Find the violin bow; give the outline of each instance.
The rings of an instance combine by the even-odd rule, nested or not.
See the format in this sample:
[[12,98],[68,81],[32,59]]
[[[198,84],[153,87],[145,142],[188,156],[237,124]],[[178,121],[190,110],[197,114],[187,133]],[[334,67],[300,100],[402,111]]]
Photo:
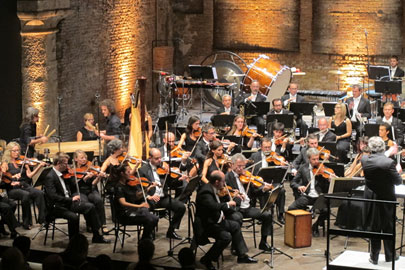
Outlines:
[[76,165],[74,159],[73,161],[73,165],[74,175],[76,188],[79,196],[79,206],[81,202],[80,190],[79,189],[77,177],[76,170]]
[[139,179],[142,192],[145,202],[147,203],[146,195],[145,191],[143,187],[141,178],[139,174],[138,168],[137,167],[136,171],[138,178]]
[[24,166],[25,166],[25,163],[27,158],[27,154],[29,147],[29,146],[28,144],[25,152],[24,159],[22,163],[20,171],[20,176],[22,174]]

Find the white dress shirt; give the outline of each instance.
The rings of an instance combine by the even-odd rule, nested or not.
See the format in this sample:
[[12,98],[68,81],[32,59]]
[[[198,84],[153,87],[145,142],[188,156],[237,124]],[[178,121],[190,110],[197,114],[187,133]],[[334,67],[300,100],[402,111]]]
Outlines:
[[149,163],[152,169],[154,179],[158,184],[159,185],[155,187],[155,194],[153,195],[158,195],[160,197],[164,197],[163,187],[162,189],[161,184],[160,178],[156,170],[157,170],[157,167]]
[[241,201],[240,209],[245,209],[250,207],[250,198],[249,198],[243,185],[240,181],[239,179],[239,175],[237,174],[233,171],[239,191],[240,194],[243,194],[245,199]]
[[308,194],[309,197],[315,198],[319,197],[319,195],[316,190],[315,187],[315,177],[312,171],[313,167],[310,165],[309,164],[310,176],[311,180],[310,185],[310,190]]

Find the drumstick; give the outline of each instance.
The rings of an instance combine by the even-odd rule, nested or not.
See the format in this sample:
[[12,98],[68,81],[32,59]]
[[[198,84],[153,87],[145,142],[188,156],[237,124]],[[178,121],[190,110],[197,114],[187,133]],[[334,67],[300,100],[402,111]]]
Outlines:
[[48,124],[45,129],[44,134],[43,132],[43,136],[46,136],[46,134],[49,128],[49,124]]
[[49,137],[48,138],[52,136],[56,131],[56,129],[54,129],[45,137]]

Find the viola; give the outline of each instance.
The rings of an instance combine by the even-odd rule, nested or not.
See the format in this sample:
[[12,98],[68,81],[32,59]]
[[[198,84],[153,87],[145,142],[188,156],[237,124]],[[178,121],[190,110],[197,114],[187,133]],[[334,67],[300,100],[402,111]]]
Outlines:
[[287,165],[288,163],[284,157],[280,155],[279,155],[275,152],[271,151],[273,152],[265,153],[266,159],[267,162],[270,163],[272,162],[278,166]]
[[250,129],[247,127],[245,127],[242,132],[242,136],[251,137],[256,135],[257,137],[262,138],[263,138],[263,136],[257,133],[254,129]]
[[237,190],[231,189],[233,188],[229,186],[225,186],[227,187],[224,187],[220,190],[218,191],[217,195],[220,197],[224,197],[229,195],[233,198],[239,194],[239,191]]
[[239,176],[239,180],[244,184],[248,184],[249,182],[255,186],[256,187],[261,187],[265,185],[266,184],[263,179],[262,177],[258,176],[254,176],[251,172],[247,171],[246,171],[241,175]]
[[312,170],[314,176],[320,175],[325,178],[328,179],[332,177],[336,177],[335,173],[334,173],[333,169],[329,168],[327,168],[322,162],[318,167],[314,167]]
[[147,178],[143,177],[139,177],[139,178],[132,175],[131,175],[127,181],[126,182],[127,185],[130,186],[136,186],[140,184],[142,184],[143,187],[147,187],[152,184],[151,183]]

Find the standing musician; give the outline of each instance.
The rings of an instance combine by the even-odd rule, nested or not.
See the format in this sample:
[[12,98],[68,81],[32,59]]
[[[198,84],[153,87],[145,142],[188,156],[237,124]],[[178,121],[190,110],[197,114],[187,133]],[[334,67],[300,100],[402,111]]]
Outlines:
[[[172,221],[170,225],[166,234],[166,237],[169,238],[181,240],[183,238],[174,231],[177,229],[180,227],[181,220],[185,212],[185,204],[177,199],[173,199],[169,198],[170,194],[168,192],[169,184],[166,180],[170,179],[168,175],[163,175],[167,179],[162,181],[156,169],[161,168],[162,165],[161,160],[162,158],[160,150],[156,148],[151,148],[149,152],[149,162],[145,164],[138,170],[140,177],[145,177],[151,182],[157,182],[157,186],[150,190],[149,194],[146,198],[148,202],[152,209],[162,207],[174,212],[173,216]],[[186,179],[186,175],[179,178],[179,181]]]
[[[371,150],[371,154],[363,157],[361,161],[366,182],[366,186],[364,192],[364,198],[376,200],[396,201],[394,185],[402,184],[402,179],[395,167],[395,162],[391,159],[384,156],[385,144],[381,138],[375,136],[370,138],[368,144]],[[395,225],[393,219],[394,205],[369,203],[366,202],[364,212],[364,224],[367,224],[365,230],[376,232],[392,233]],[[370,239],[371,247],[369,261],[377,266],[379,254],[381,247],[381,239]],[[393,244],[391,240],[384,240],[384,250],[386,263],[399,258],[392,249]]]
[[188,119],[188,123],[186,128],[186,132],[182,134],[180,140],[178,144],[178,146],[186,151],[192,151],[198,139],[201,135],[200,120],[198,116],[193,115]]
[[[246,103],[253,102],[265,102],[267,101],[267,97],[260,92],[260,83],[256,80],[255,80],[251,82],[250,87],[251,92],[249,96],[244,99],[245,104]],[[258,133],[262,135],[264,135],[265,129],[265,122],[262,115],[257,115],[250,119],[257,127]]]
[[100,137],[106,141],[110,141],[117,138],[121,133],[121,122],[120,118],[116,115],[116,111],[114,103],[111,99],[106,99],[101,102],[100,101],[100,106],[101,112],[106,119],[107,123],[106,128],[105,130],[100,131]]
[[221,106],[217,109],[216,114],[225,115],[236,115],[240,112],[239,111],[236,107],[232,106],[232,97],[228,94],[226,94],[222,96],[222,106]]
[[[227,135],[233,136],[240,137],[239,143],[238,146],[234,147],[233,148],[234,144],[230,144],[228,148],[228,153],[233,153],[231,154],[239,153],[243,150],[250,149],[252,148],[255,138],[256,138],[261,135],[255,132],[250,130],[249,134],[245,131],[248,129],[244,116],[240,115],[237,115],[234,119],[232,127],[228,132]],[[230,150],[233,149],[232,151]]]
[[292,149],[293,143],[287,135],[289,134],[285,133],[284,132],[284,124],[280,122],[276,122],[273,124],[271,142],[272,143],[271,147],[271,151],[275,152],[279,155],[283,156],[286,160],[287,159],[291,158],[292,154]]
[[[261,143],[259,151],[251,155],[250,160],[255,164],[256,164],[253,168],[253,175],[257,175],[261,168],[265,168],[269,167],[269,162],[266,161],[268,155],[271,151],[271,146],[272,144],[270,139],[265,137],[261,139]],[[285,212],[285,201],[286,197],[285,194],[285,189],[282,187],[275,203],[278,209],[278,214],[277,219],[281,224],[285,224],[284,214]],[[268,199],[268,193],[260,194],[257,195],[264,195],[262,196],[251,196],[251,205],[254,206],[256,205],[256,197],[258,197],[260,205],[260,208],[263,208]],[[285,164],[280,164],[283,165]]]
[[39,110],[33,107],[27,107],[24,118],[20,126],[20,138],[19,142],[21,146],[21,154],[25,155],[25,152],[28,145],[28,151],[26,155],[28,157],[33,157],[35,150],[35,145],[37,144],[46,143],[49,139],[45,136],[39,135],[38,137],[36,134],[36,124],[39,120]]
[[361,86],[356,84],[352,86],[352,91],[353,95],[354,96],[347,99],[346,102],[348,104],[349,112],[351,116],[351,120],[353,124],[353,126],[357,128],[358,126],[358,122],[360,117],[366,117],[367,119],[371,117],[371,106],[369,100],[365,98],[362,94],[362,90],[363,90]]
[[201,234],[215,239],[215,242],[205,255],[199,260],[207,269],[212,270],[216,269],[212,264],[213,261],[217,261],[223,250],[232,242],[238,257],[237,262],[240,263],[257,263],[257,261],[246,254],[248,250],[242,234],[240,224],[234,220],[226,219],[225,216],[234,212],[234,208],[236,205],[236,201],[221,202],[217,194],[225,185],[225,177],[223,173],[219,171],[214,171],[209,177],[209,184],[203,185],[197,194],[196,201],[196,220],[201,227],[197,228],[202,231]]
[[328,126],[328,122],[326,118],[325,117],[321,117],[318,121],[319,135],[318,133],[319,138],[319,142],[335,142],[336,140],[336,134],[329,130]]
[[[261,240],[259,245],[259,249],[267,251],[271,251],[271,248],[267,242],[267,236],[271,235],[272,225],[271,227],[272,218],[271,214],[268,210],[263,212],[255,207],[250,207],[250,196],[256,193],[264,193],[272,189],[272,185],[267,183],[263,182],[259,188],[256,188],[252,182],[242,183],[241,178],[245,173],[246,158],[240,153],[234,155],[231,159],[232,163],[232,170],[227,173],[225,178],[226,184],[234,190],[238,191],[240,198],[235,198],[236,204],[236,210],[242,214],[244,218],[251,218],[260,220],[262,222],[261,233]],[[234,219],[238,221],[238,218]]]
[[[31,179],[36,173],[38,173],[41,167],[45,166],[45,162],[39,162],[35,169],[31,171],[30,167],[27,163],[23,164],[23,160],[19,160],[20,154],[20,147],[18,143],[14,142],[10,142],[6,147],[1,166],[3,177],[0,188],[7,190],[8,198],[16,200],[21,200],[22,207],[23,223],[23,228],[30,231],[32,223],[31,206],[31,200],[35,201],[38,208],[38,223],[41,224],[45,222],[45,206],[44,193],[40,190],[37,189],[32,186]],[[8,180],[4,177],[8,173]],[[22,163],[19,166],[18,163]]]
[[[210,143],[209,147],[209,151],[204,162],[204,163],[201,175],[201,179],[204,183],[208,184],[208,177],[213,171],[220,170],[222,171],[223,164],[226,163],[228,158],[224,156],[223,150],[223,146],[221,142],[217,140]],[[218,162],[222,161],[223,163],[221,164]]]
[[398,56],[394,55],[392,55],[390,59],[390,75],[391,79],[395,79],[400,77],[404,77],[405,76],[405,72],[399,67],[398,66],[399,60]]
[[336,147],[337,151],[337,156],[341,162],[346,164],[348,161],[347,153],[348,154],[350,147],[350,143],[352,132],[352,124],[350,119],[346,118],[346,107],[344,103],[337,103],[334,109],[335,113],[329,120],[328,127],[334,129],[335,131],[337,143]]
[[74,183],[71,178],[65,179],[62,177],[64,172],[68,170],[68,164],[69,156],[63,152],[59,152],[54,156],[53,167],[49,172],[45,178],[45,195],[47,199],[48,209],[55,218],[64,218],[68,220],[68,225],[69,237],[70,239],[79,233],[79,217],[77,213],[83,214],[87,223],[91,228],[93,234],[92,243],[110,243],[98,232],[101,226],[98,220],[97,211],[94,205],[91,203],[80,200],[80,196]]
[[378,117],[377,120],[377,124],[380,124],[384,122],[389,124],[390,125],[394,128],[394,134],[393,134],[398,145],[402,145],[404,141],[404,134],[403,136],[404,131],[404,127],[401,120],[393,116],[394,112],[394,105],[390,102],[388,102],[384,104],[383,108],[383,112],[384,116],[382,117]]
[[94,118],[93,114],[89,113],[86,113],[83,118],[84,118],[84,125],[77,133],[76,138],[77,136],[77,141],[82,141],[97,140],[98,138],[98,131],[96,127],[94,125]]
[[[309,148],[307,151],[307,158],[309,159],[309,163],[302,164],[299,169],[297,174],[293,179],[290,185],[292,189],[296,192],[297,191],[302,194],[288,207],[288,210],[302,209],[306,209],[308,205],[313,205],[318,198],[320,194],[328,192],[329,184],[329,179],[325,179],[322,175],[314,175],[314,171],[322,173],[322,169],[317,170],[321,164],[319,161],[319,151],[314,148]],[[318,225],[323,223],[323,222],[327,217],[325,210],[324,212],[322,209],[317,221],[313,224],[312,229],[314,237],[319,235]]]
[[78,183],[80,194],[80,198],[82,202],[89,202],[94,204],[99,221],[102,226],[103,233],[108,232],[106,225],[106,218],[105,213],[104,202],[98,190],[97,186],[101,178],[106,175],[100,171],[99,175],[93,168],[94,168],[91,162],[87,160],[87,156],[85,152],[81,150],[76,150],[73,157],[76,167],[77,174],[81,173],[81,177],[78,179]]
[[287,108],[291,102],[295,103],[300,103],[304,102],[304,97],[301,96],[297,94],[298,88],[298,84],[296,83],[290,83],[288,89],[288,93],[285,95],[281,97],[282,103],[285,108]]
[[144,195],[145,194],[157,185],[157,182],[153,182],[149,186],[141,187],[143,185],[139,179],[134,179],[133,175],[131,175],[131,169],[128,162],[124,162],[123,164],[114,168],[114,175],[117,175],[119,181],[115,188],[115,202],[118,207],[117,211],[118,219],[124,221],[125,224],[138,225],[143,225],[143,230],[142,239],[153,239],[152,234],[160,219],[149,211],[150,206]]

